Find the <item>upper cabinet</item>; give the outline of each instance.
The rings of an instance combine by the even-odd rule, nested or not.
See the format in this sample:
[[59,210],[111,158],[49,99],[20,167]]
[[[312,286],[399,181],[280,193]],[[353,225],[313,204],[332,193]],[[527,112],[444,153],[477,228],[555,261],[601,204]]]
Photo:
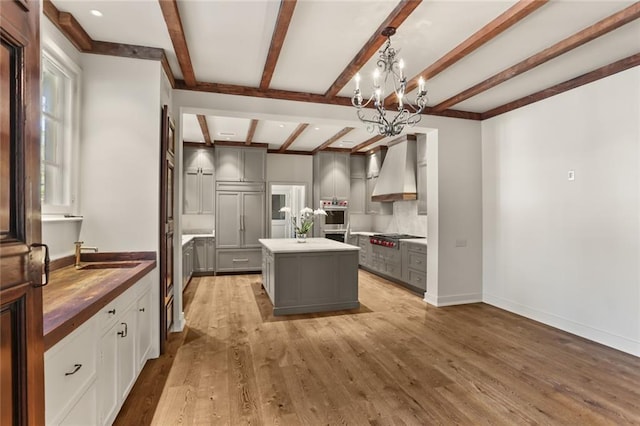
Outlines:
[[350,157],[349,153],[335,152],[319,152],[314,157],[314,175],[315,189],[317,192],[316,200],[348,200],[350,193]]
[[417,207],[419,215],[427,215],[427,136],[423,134],[417,135]]
[[202,148],[184,147],[183,153],[184,161],[184,193],[183,214],[214,214],[214,153],[212,148]]
[[350,155],[350,168],[351,176],[350,189],[349,212],[351,214],[365,214],[366,183],[365,160],[365,155]]
[[216,166],[216,177],[218,181],[247,182],[264,182],[266,177],[265,175],[266,163],[266,149],[262,148],[239,147],[225,146],[218,146],[216,149],[216,157],[217,161]]

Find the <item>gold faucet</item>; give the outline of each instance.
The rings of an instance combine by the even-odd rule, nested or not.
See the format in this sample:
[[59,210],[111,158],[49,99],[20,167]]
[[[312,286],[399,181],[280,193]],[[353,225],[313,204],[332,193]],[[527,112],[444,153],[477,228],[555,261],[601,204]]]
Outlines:
[[76,241],[75,243],[74,241],[75,247],[75,268],[77,269],[81,269],[82,265],[81,264],[81,254],[83,250],[90,250],[95,252],[99,252],[97,247],[82,247],[83,241]]

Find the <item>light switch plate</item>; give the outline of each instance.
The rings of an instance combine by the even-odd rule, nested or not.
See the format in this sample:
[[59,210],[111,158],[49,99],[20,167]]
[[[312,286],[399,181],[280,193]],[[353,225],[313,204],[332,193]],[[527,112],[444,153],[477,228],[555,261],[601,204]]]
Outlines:
[[575,171],[573,170],[569,170],[567,176],[568,176],[568,180],[571,181],[575,180]]

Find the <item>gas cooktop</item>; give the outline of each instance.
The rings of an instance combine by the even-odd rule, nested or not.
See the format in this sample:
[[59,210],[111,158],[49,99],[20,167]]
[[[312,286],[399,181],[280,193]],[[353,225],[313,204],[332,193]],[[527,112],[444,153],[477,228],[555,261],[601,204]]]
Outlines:
[[424,237],[415,236],[407,234],[375,234],[370,237],[370,243],[376,245],[392,248],[399,248],[399,240],[404,239],[419,239]]

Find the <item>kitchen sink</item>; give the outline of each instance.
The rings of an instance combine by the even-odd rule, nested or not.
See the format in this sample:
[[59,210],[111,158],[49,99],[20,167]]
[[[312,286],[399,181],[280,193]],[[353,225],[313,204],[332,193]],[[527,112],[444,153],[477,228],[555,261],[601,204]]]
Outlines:
[[114,269],[129,268],[133,268],[141,264],[139,262],[121,261],[119,262],[94,262],[82,264],[79,269],[83,270],[106,269]]

